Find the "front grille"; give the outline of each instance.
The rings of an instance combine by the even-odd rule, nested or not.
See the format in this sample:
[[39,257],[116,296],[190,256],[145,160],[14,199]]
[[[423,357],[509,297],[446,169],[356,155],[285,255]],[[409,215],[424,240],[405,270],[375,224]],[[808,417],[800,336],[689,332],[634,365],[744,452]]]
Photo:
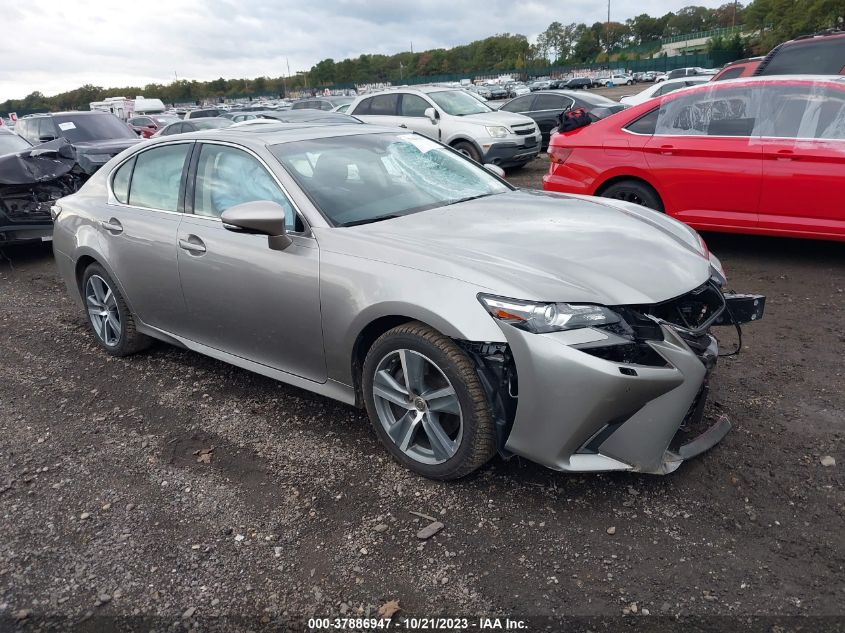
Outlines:
[[521,124],[516,126],[512,126],[514,133],[518,135],[527,135],[533,133],[535,130],[535,126],[528,124]]

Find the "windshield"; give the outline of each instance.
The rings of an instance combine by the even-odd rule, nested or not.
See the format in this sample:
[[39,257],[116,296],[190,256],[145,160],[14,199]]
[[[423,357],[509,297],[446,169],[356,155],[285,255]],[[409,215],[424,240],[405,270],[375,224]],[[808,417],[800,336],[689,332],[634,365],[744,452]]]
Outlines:
[[16,134],[10,133],[11,134],[0,133],[0,155],[10,154],[29,149],[31,147],[30,143]]
[[113,139],[138,139],[137,134],[126,124],[112,114],[102,113],[103,114],[65,115],[54,115],[53,119],[58,127],[60,135],[72,143]]
[[469,95],[465,90],[450,90],[446,91],[431,92],[427,95],[447,113],[454,116],[465,116],[465,115],[486,113],[492,111],[488,106]]
[[348,226],[378,221],[485,196],[504,193],[511,189],[485,169],[436,142],[416,134],[385,133],[322,138],[275,145],[270,149],[331,223],[336,226]]

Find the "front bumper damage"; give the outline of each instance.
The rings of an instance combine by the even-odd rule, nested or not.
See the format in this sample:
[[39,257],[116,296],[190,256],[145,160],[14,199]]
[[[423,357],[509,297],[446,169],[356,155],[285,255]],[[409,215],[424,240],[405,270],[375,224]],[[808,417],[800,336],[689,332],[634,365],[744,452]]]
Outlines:
[[[718,345],[708,328],[716,322],[727,324],[722,313],[730,313],[730,303],[749,321],[762,317],[764,297],[743,295],[726,304],[719,289],[721,303],[708,311],[700,307],[708,300],[695,297],[698,322],[690,329],[692,315],[684,314],[679,301],[649,307],[621,308],[629,336],[617,328],[588,328],[537,335],[500,322],[519,387],[508,386],[514,412],[502,436],[503,453],[520,455],[552,469],[566,471],[608,471],[621,470],[665,475],[677,469],[681,463],[715,446],[730,430],[731,424],[724,415],[703,430],[709,376],[717,363]],[[712,288],[690,292],[713,299]],[[514,376],[508,378],[509,384],[516,383]]]

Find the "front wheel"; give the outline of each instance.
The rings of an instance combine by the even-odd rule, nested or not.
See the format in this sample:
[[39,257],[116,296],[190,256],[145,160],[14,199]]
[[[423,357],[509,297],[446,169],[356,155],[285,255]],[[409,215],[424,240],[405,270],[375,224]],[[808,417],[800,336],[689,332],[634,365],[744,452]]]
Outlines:
[[472,143],[465,141],[460,141],[453,145],[454,149],[480,164],[481,162],[481,155]]
[[617,199],[637,204],[662,212],[664,211],[664,207],[660,198],[656,191],[646,183],[633,180],[624,180],[615,183],[603,190],[599,195],[602,197]]
[[369,350],[363,368],[363,394],[367,411],[376,434],[395,460],[419,474],[432,479],[449,480],[463,477],[486,463],[496,452],[495,432],[488,401],[472,361],[453,340],[420,322],[411,322],[392,329],[381,336]]

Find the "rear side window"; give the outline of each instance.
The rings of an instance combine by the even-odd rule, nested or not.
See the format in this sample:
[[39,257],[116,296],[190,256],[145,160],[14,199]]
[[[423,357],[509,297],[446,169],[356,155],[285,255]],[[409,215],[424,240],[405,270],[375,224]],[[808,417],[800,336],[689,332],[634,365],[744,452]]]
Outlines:
[[730,68],[721,73],[718,79],[719,81],[737,78],[741,76],[745,68],[744,66],[735,66],[737,67]]
[[135,162],[134,157],[118,168],[113,177],[112,184],[112,189],[115,197],[119,202],[127,204],[129,196],[129,189],[132,172]]
[[649,112],[627,125],[624,129],[636,134],[651,135],[655,134],[656,125],[659,109],[655,108]]
[[379,95],[372,98],[368,114],[371,115],[377,115],[394,116],[397,114],[399,94],[391,94]]
[[751,136],[754,129],[759,111],[760,91],[745,87],[720,90],[714,87],[705,91],[697,90],[664,101],[659,110],[655,133],[660,135],[709,136]]
[[149,150],[137,155],[129,192],[129,205],[173,212],[178,211],[178,201],[184,165],[191,147],[189,143],[168,145]]
[[765,86],[761,117],[760,134],[766,137],[804,139],[845,139],[845,91],[819,85],[803,85],[799,86]]
[[368,115],[370,112],[370,105],[372,101],[372,98],[368,98],[361,101],[350,114],[361,115]]
[[835,36],[802,41],[784,45],[776,51],[772,58],[759,74],[764,75],[803,74],[814,74],[837,75],[845,68],[845,37]]
[[541,94],[537,96],[534,106],[534,110],[554,110],[561,111],[569,106],[573,105],[574,101],[568,97],[552,94]]
[[526,95],[514,99],[500,108],[501,110],[516,113],[521,112],[525,112],[530,110],[534,95]]

